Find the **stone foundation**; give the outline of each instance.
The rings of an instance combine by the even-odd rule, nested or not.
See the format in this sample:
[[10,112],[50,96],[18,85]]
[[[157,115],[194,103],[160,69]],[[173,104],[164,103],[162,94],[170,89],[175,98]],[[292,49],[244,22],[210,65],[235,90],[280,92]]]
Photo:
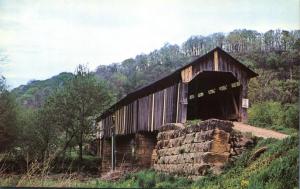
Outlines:
[[[232,161],[244,151],[248,145],[252,145],[253,141],[240,134],[233,131],[233,122],[213,119],[190,125],[185,125],[178,123],[167,124],[161,127],[158,133],[152,132],[139,133],[123,136],[116,136],[116,168],[148,168],[152,167],[157,171],[178,175],[185,176],[192,178],[204,175],[211,171],[216,174],[220,173],[225,163]],[[102,160],[101,167],[101,173],[105,173],[111,170],[111,139],[102,140],[103,149],[101,153]]]
[[167,124],[161,127],[157,137],[156,153],[157,157],[154,162],[153,168],[157,171],[164,172],[182,176],[195,177],[204,175],[210,171],[214,173],[220,173],[221,170],[225,163],[227,163],[233,155],[239,155],[240,153],[234,148],[238,146],[243,147],[237,144],[243,136],[235,136],[232,128],[233,126],[232,122],[213,119],[210,120],[205,121],[189,126],[185,127],[181,124]]
[[[116,154],[116,168],[150,168],[152,164],[153,160],[153,150],[156,144],[156,133],[137,133],[133,135],[119,136],[115,137],[116,142],[115,146]],[[107,172],[111,170],[111,138],[102,140],[103,144],[102,158],[101,169],[101,173]]]

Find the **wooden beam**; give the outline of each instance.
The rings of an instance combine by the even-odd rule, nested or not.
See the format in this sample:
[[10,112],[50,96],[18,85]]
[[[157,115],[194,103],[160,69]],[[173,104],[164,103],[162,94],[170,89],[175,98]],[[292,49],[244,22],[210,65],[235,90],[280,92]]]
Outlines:
[[152,95],[152,110],[151,115],[152,113],[151,118],[151,131],[153,131],[154,119],[154,92]]
[[238,108],[236,100],[232,92],[231,94],[234,106],[235,112],[238,116],[239,111],[238,113]]
[[187,83],[191,81],[192,79],[192,66],[190,66],[181,71],[181,78],[183,83]]
[[179,103],[179,95],[180,87],[180,83],[178,83],[177,90],[177,96],[176,109],[176,122],[179,122],[178,119]]
[[147,124],[148,122],[147,127],[147,131],[150,131],[151,129],[151,114],[152,110],[150,110],[151,100],[150,96],[152,95],[148,95],[147,98],[148,99],[147,106],[148,106],[147,111]]
[[166,93],[165,95],[166,91],[165,93],[166,89],[164,89],[163,92],[163,113],[162,117],[163,121],[162,119],[162,124],[166,123],[165,122],[165,103]]
[[214,71],[219,71],[219,64],[218,55],[218,51],[216,51],[218,50],[214,51]]
[[127,131],[125,123],[126,123],[126,106],[124,106],[124,108],[123,113],[124,111],[123,118],[123,129],[124,127],[123,132],[124,133]]

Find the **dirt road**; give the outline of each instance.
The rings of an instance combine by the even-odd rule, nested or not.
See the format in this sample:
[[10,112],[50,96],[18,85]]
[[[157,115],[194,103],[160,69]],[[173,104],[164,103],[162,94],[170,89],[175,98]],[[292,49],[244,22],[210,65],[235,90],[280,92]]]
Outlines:
[[233,129],[237,130],[243,133],[247,132],[251,132],[254,136],[266,138],[271,138],[282,139],[289,136],[289,135],[284,134],[274,131],[262,128],[260,128],[249,125],[239,122],[233,122],[234,125]]

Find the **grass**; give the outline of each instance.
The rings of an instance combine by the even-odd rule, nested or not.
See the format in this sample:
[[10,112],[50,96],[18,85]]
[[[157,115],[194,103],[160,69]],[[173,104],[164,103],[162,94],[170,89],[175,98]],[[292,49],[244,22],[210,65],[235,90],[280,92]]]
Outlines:
[[[37,186],[60,187],[98,187],[129,188],[189,188],[194,189],[198,188],[209,189],[221,189],[225,188],[240,189],[246,188],[253,189],[289,189],[298,188],[299,151],[298,146],[299,144],[298,135],[294,135],[283,140],[267,139],[260,139],[254,148],[246,152],[235,162],[226,166],[224,171],[220,176],[208,175],[196,181],[192,181],[181,177],[176,177],[156,172],[152,170],[146,170],[126,175],[121,180],[114,182],[103,181],[98,178],[81,178],[76,175],[66,175],[61,178],[51,178],[51,176],[46,178],[31,177],[31,179],[22,182],[22,186]],[[0,176],[0,186],[14,186],[18,185],[18,180],[21,176]],[[256,158],[253,158],[256,151],[263,147],[267,147],[267,151]]]
[[[281,141],[279,141],[274,139],[260,140],[254,149],[245,153],[232,165],[228,165],[224,173],[218,176],[209,176],[199,180],[190,187],[195,188],[240,188],[263,189],[268,188],[273,189],[298,188],[299,162],[298,135],[294,135]],[[254,152],[262,147],[267,147],[267,151],[254,161],[252,159]]]
[[186,121],[185,125],[190,126],[195,125],[203,121],[200,119],[194,119],[192,120],[187,120],[187,123]]

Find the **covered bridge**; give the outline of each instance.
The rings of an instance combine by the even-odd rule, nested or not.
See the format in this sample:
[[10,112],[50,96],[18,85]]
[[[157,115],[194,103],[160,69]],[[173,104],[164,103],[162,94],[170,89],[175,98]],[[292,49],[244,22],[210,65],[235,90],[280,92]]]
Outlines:
[[[116,147],[117,155],[121,164],[125,157],[134,155],[129,153],[139,153],[138,151],[132,152],[132,146],[137,144],[139,140],[142,140],[140,148],[142,150],[141,155],[147,157],[141,157],[147,162],[141,162],[141,165],[148,166],[151,159],[151,151],[155,143],[156,132],[163,124],[176,122],[183,123],[188,120],[199,119],[203,120],[213,118],[227,120],[246,121],[248,102],[247,96],[249,80],[258,75],[218,47],[208,53],[196,59],[190,63],[167,76],[129,94],[111,107],[99,117],[97,119],[98,124],[100,131],[97,136],[101,136],[99,154],[103,159],[102,166],[104,170],[108,168],[110,153],[109,141],[113,131],[116,136]],[[118,166],[118,158],[116,162]]]

